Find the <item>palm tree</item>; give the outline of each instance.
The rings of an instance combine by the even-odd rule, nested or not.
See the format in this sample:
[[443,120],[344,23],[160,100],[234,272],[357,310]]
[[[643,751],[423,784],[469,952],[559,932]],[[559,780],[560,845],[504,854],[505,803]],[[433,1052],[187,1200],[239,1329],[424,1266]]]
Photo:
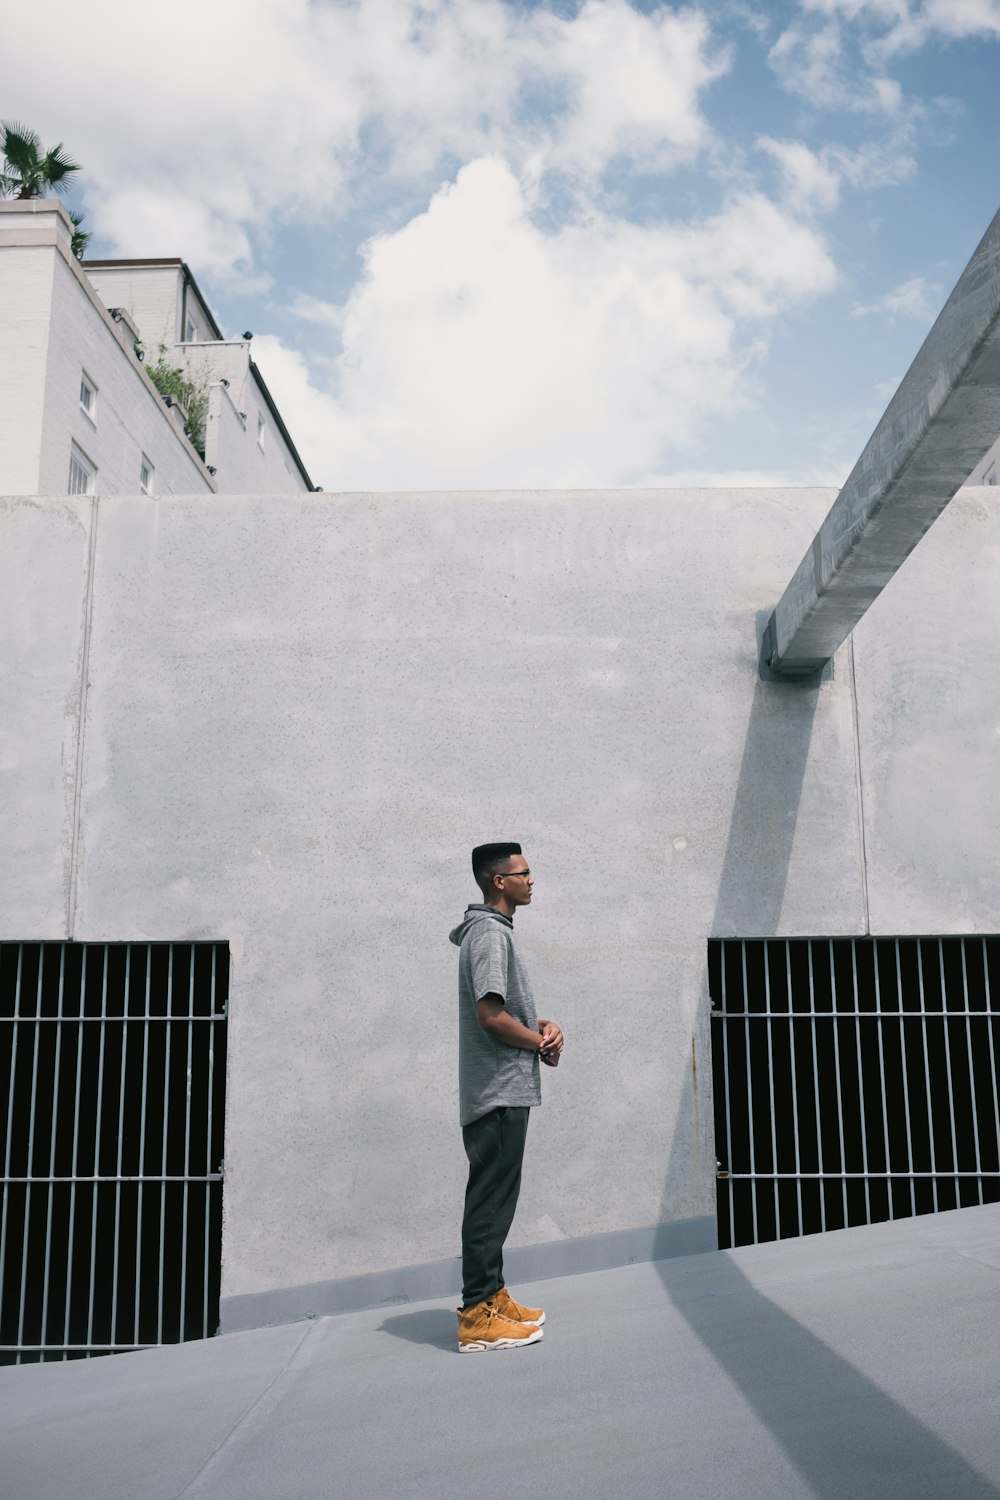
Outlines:
[[82,169],[64,152],[62,142],[43,154],[39,136],[21,124],[11,121],[0,122],[0,148],[3,154],[3,169],[0,173],[0,195],[29,199],[41,197],[48,188],[57,193],[65,192],[69,185],[66,177]]

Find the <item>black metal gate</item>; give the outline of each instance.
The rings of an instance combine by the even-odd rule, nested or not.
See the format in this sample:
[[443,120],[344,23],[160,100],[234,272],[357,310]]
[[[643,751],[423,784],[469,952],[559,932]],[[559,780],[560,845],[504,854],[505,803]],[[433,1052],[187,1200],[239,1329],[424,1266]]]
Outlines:
[[1000,937],[714,940],[709,943],[720,1248],[765,1241],[1000,1200],[1000,1126],[997,1067],[1000,1038]]
[[3,1170],[0,1215],[0,1363],[75,1358],[207,1336],[217,1331],[220,1275],[228,944],[128,944],[0,943],[0,1164]]

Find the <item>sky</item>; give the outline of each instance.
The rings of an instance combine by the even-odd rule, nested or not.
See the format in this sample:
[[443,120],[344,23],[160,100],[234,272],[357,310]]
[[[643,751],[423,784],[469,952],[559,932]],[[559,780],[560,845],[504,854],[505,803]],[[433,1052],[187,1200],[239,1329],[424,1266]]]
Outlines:
[[22,121],[85,165],[68,202],[86,210],[91,256],[182,256],[228,336],[254,330],[254,354],[313,479],[328,491],[842,483],[1000,203],[1000,0],[709,0],[684,6],[613,0],[176,0],[164,8],[122,0],[37,0],[6,15],[0,70],[0,117]]

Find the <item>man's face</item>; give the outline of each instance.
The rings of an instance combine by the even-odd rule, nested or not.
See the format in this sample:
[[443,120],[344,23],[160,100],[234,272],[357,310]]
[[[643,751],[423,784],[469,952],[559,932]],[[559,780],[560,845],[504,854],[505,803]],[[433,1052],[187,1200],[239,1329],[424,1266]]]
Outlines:
[[496,877],[494,883],[502,892],[506,900],[513,906],[528,905],[531,901],[534,881],[527,862],[522,855],[512,855],[508,862],[509,868]]

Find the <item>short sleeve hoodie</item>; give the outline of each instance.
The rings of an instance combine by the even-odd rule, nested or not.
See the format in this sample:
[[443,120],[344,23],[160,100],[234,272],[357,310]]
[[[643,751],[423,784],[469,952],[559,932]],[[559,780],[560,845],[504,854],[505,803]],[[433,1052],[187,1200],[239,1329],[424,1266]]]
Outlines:
[[529,980],[515,939],[512,920],[485,903],[469,905],[462,922],[450,933],[450,941],[459,947],[459,1071],[460,1117],[463,1128],[498,1106],[538,1106],[541,1102],[539,1053],[507,1045],[483,1031],[478,1019],[477,1002],[489,994],[499,995],[509,1014],[533,1031],[539,1028]]

